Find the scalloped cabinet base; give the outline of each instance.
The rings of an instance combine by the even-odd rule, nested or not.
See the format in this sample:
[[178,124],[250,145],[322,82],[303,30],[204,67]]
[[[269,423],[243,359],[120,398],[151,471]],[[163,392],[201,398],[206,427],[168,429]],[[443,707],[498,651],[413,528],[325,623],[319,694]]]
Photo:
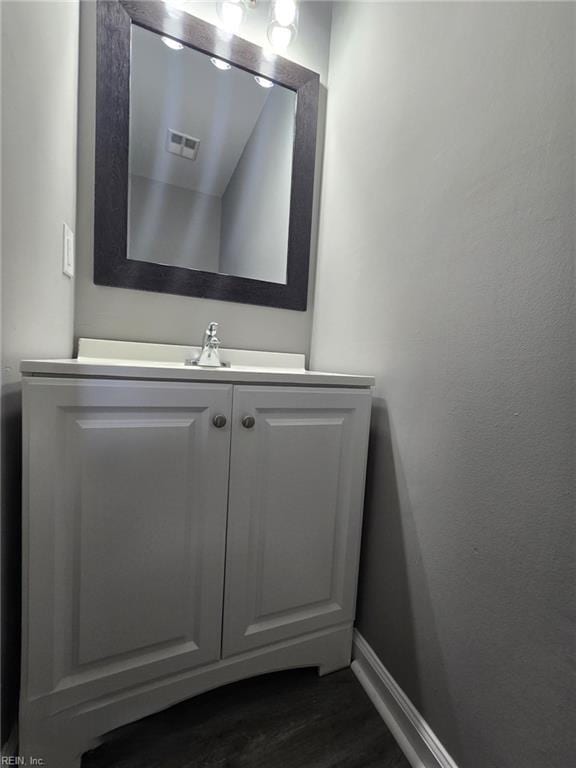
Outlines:
[[263,386],[213,382],[58,377],[35,375],[24,379],[23,653],[20,722],[20,755],[41,760],[46,768],[79,768],[82,753],[96,745],[107,732],[215,687],[247,677],[287,668],[317,666],[321,675],[350,664],[371,396],[369,387]]

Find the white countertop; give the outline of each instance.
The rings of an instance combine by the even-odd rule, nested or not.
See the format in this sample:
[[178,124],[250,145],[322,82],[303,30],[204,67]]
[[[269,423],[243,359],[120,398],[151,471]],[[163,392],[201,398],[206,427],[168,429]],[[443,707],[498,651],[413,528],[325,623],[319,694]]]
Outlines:
[[225,349],[221,349],[221,360],[230,363],[230,367],[211,369],[185,365],[185,360],[196,357],[199,351],[198,347],[86,339],[80,339],[78,359],[23,360],[21,364],[21,371],[23,375],[44,376],[99,377],[229,383],[315,385],[338,387],[371,387],[374,383],[373,376],[313,371],[304,369],[304,356],[297,354]]

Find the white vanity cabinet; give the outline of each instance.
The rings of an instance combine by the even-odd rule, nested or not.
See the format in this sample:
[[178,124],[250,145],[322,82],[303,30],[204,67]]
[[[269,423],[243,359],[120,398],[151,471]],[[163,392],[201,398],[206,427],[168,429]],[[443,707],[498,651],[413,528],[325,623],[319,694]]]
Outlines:
[[203,691],[244,677],[289,667],[318,666],[322,674],[349,664],[355,603],[371,393],[369,387],[321,387],[209,382],[62,377],[35,375],[24,380],[24,517],[23,668],[20,734],[22,755],[44,758],[47,768],[78,767],[81,753],[94,745],[103,733]]
[[[352,624],[354,616],[357,567],[370,397],[366,391],[287,388],[237,387],[234,396],[223,635],[223,658],[336,625]],[[245,415],[254,417],[255,425],[252,429],[240,426]]]

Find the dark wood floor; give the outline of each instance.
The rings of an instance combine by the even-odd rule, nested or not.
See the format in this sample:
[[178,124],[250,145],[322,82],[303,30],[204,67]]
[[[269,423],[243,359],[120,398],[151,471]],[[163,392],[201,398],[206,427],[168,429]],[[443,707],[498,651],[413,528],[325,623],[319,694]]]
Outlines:
[[410,768],[407,761],[351,671],[348,669],[320,678],[315,670],[301,670],[277,673],[241,682],[207,693],[116,731],[106,743],[84,756],[81,768]]

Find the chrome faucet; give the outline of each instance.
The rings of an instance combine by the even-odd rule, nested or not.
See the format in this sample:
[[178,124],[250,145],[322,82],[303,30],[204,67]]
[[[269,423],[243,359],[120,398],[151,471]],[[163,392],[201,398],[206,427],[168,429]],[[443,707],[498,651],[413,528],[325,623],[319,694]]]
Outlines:
[[217,336],[218,323],[211,322],[205,332],[201,352],[195,364],[199,366],[208,367],[223,367],[220,358],[219,351],[220,341]]

